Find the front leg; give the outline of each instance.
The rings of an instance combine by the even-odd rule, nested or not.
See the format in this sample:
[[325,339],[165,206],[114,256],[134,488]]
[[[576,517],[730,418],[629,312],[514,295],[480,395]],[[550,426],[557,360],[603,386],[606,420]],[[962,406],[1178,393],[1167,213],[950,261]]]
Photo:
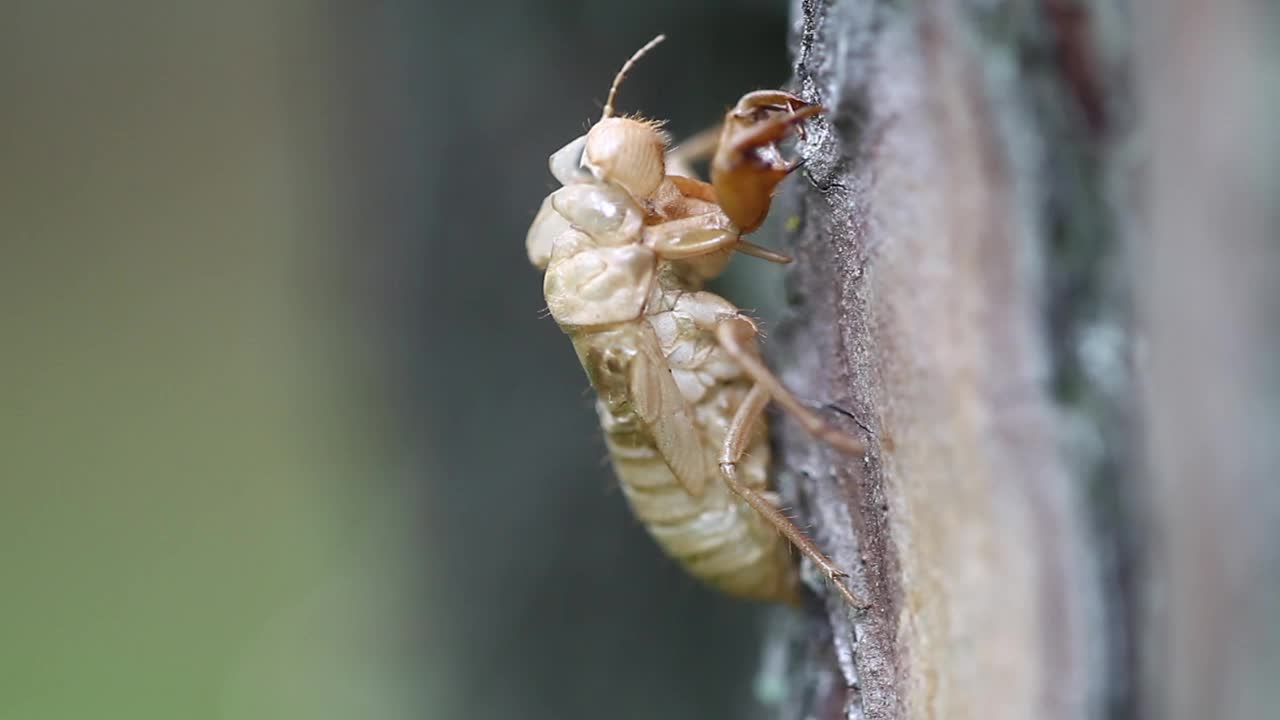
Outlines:
[[787,174],[799,167],[800,161],[787,162],[776,145],[794,130],[799,134],[804,120],[823,111],[820,106],[811,104],[792,94],[780,91],[757,91],[744,96],[726,116],[719,144],[711,165],[711,177],[720,206],[744,233],[749,233],[760,226],[768,212],[775,188]]

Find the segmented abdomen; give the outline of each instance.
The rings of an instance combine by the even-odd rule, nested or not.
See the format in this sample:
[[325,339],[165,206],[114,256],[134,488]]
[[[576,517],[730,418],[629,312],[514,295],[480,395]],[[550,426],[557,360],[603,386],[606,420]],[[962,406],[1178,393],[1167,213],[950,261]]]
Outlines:
[[[726,593],[764,601],[795,602],[797,581],[784,539],[757,513],[731,493],[718,475],[707,479],[705,492],[700,498],[690,495],[665,464],[648,435],[638,431],[634,416],[612,414],[602,401],[597,406],[614,468],[622,488],[635,514],[641,519],[654,539],[692,574]],[[738,480],[758,490],[765,490],[769,455],[764,431],[760,431],[753,442],[749,453],[738,467]],[[719,410],[701,428],[708,448],[708,471],[718,473],[716,459],[723,436],[728,416]],[[716,389],[718,405],[736,408],[746,390],[732,384]]]

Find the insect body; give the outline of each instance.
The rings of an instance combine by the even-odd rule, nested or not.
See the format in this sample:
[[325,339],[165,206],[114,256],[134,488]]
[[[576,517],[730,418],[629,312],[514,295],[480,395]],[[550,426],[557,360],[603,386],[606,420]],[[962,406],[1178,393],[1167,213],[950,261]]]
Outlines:
[[635,54],[616,77],[601,121],[550,158],[551,173],[564,185],[545,200],[528,233],[527,247],[532,263],[545,270],[544,291],[550,313],[570,339],[599,399],[596,405],[615,471],[632,507],[661,546],[694,575],[729,593],[763,600],[795,601],[799,587],[781,533],[819,565],[849,602],[861,604],[841,581],[844,576],[782,512],[767,489],[769,454],[762,412],[769,399],[776,400],[810,431],[847,451],[861,451],[861,443],[832,429],[786,391],[755,353],[756,325],[727,300],[702,289],[705,281],[721,272],[735,250],[786,263],[787,259],[746,242],[741,235],[757,227],[767,211],[774,186],[797,164],[783,162],[776,143],[801,121],[821,109],[785,92],[749,93],[729,112],[712,165],[713,184],[667,172],[668,141],[655,122],[613,116],[613,97],[626,70],[662,36]]

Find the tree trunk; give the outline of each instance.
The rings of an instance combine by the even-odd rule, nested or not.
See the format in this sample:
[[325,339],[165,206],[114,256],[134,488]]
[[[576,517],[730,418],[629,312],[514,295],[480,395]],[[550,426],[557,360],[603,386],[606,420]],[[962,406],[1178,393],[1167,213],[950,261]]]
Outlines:
[[[1100,140],[1089,124],[1100,122],[1088,77],[1075,89],[1054,61],[1053,29],[1043,15],[1001,4],[908,4],[848,1],[802,3],[797,7],[796,85],[829,110],[803,141],[805,168],[792,240],[798,261],[789,279],[794,318],[781,341],[783,376],[811,398],[823,398],[863,428],[873,447],[865,463],[842,462],[792,429],[782,434],[782,462],[799,487],[817,535],[874,605],[851,620],[845,608],[828,599],[839,678],[815,674],[808,704],[820,717],[1073,718],[1091,715],[1101,699],[1100,579],[1082,508],[1083,483],[1074,480],[1058,444],[1059,419],[1051,395],[1052,372],[1044,264],[1055,220],[1044,200],[1056,191],[1045,168],[1060,154],[1075,169]],[[1048,113],[1058,113],[1065,131],[1078,136],[1073,147],[1050,148],[1044,131]]]
[[800,1],[794,8],[795,87],[827,108],[800,144],[806,171],[794,187],[787,227],[797,261],[789,277],[790,321],[769,348],[786,381],[870,439],[866,462],[847,462],[783,421],[779,438],[783,488],[872,607],[850,614],[815,577],[809,583],[826,600],[826,628],[775,628],[775,641],[803,647],[787,718],[919,718],[1250,717],[1275,709],[1280,661],[1280,532],[1280,444],[1278,293],[1280,167],[1274,141],[1277,12],[1247,0],[1140,2],[1132,29],[1124,5],[1095,1],[912,3],[866,0]]

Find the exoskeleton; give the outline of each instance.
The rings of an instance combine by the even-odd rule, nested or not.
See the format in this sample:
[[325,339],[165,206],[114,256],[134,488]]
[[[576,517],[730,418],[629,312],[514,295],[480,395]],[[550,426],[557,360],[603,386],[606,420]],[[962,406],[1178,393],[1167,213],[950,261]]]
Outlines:
[[668,151],[669,139],[653,120],[614,116],[613,103],[619,83],[637,59],[662,39],[661,35],[636,53],[616,76],[600,121],[550,157],[550,171],[563,186],[546,198],[526,237],[530,261],[545,271],[544,292],[549,312],[570,338],[598,398],[596,407],[614,468],[629,504],[661,546],[696,576],[731,595],[793,603],[798,597],[797,577],[782,535],[815,562],[850,603],[861,605],[835,566],[784,513],[768,488],[769,450],[763,410],[772,398],[816,436],[849,453],[862,452],[863,443],[832,428],[787,391],[757,355],[755,323],[730,302],[702,288],[707,280],[721,273],[735,251],[783,262],[788,259],[745,241],[742,235],[757,228],[765,217],[775,186],[799,164],[784,161],[777,143],[820,108],[784,91],[758,91],[744,96],[726,116],[711,164],[712,183],[667,171],[684,165],[688,150]]

